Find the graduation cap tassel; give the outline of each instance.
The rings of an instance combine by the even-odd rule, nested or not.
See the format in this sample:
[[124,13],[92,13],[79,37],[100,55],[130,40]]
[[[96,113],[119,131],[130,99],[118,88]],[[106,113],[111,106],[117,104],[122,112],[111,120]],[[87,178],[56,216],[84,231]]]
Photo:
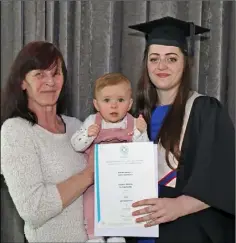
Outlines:
[[145,33],[146,40],[147,42],[147,46],[154,44],[160,45],[175,46],[180,48],[185,55],[190,56],[192,60],[194,59],[195,35],[201,34],[209,31],[209,29],[204,28],[200,26],[196,25],[192,22],[188,22],[171,17],[167,16],[160,19],[158,19],[147,22],[129,26],[129,28]]
[[194,52],[195,44],[194,40],[195,32],[195,24],[192,22],[188,23],[190,24],[190,43],[189,56],[194,57]]

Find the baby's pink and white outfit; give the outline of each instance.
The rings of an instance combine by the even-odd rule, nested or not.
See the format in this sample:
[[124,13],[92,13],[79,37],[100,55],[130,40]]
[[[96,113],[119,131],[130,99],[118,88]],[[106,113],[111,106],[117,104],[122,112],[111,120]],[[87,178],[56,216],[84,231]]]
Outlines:
[[[84,122],[81,128],[72,136],[71,141],[72,145],[75,150],[80,152],[84,152],[88,155],[90,151],[94,148],[94,144],[105,143],[130,142],[148,142],[149,140],[148,136],[146,131],[142,133],[136,128],[136,120],[133,116],[128,113],[123,119],[122,121],[116,123],[106,122],[99,113],[90,115]],[[86,242],[105,242],[103,238],[94,236],[94,187],[93,185],[88,188],[84,194],[84,213],[86,228],[89,240]],[[100,131],[97,137],[88,137],[88,127],[95,123],[100,126]],[[110,237],[107,242],[125,242],[125,239],[122,237]],[[134,135],[129,135],[131,133]]]

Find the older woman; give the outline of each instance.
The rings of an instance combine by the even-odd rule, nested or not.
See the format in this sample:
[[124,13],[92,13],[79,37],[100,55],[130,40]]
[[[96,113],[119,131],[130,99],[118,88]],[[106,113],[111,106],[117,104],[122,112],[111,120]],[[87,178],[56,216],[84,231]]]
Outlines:
[[1,153],[1,168],[11,196],[16,207],[25,224],[25,234],[28,242],[84,242],[88,239],[84,226],[82,196],[83,192],[93,183],[93,160],[91,157],[87,167],[83,155],[74,151],[70,144],[71,135],[80,128],[81,122],[74,118],[63,115],[65,103],[66,83],[67,70],[61,53],[53,44],[39,41],[27,44],[19,53],[15,60],[11,69],[2,100]]
[[138,240],[139,242],[178,243],[223,243],[234,242],[235,198],[235,130],[226,110],[222,106],[218,100],[212,97],[205,96],[190,90],[190,66],[193,53],[193,44],[189,50],[185,38],[190,36],[190,42],[195,35],[209,31],[209,30],[193,24],[169,17],[156,20],[132,26],[133,29],[144,32],[147,38],[147,44],[144,59],[142,73],[138,86],[136,112],[143,115],[149,125],[149,137],[158,144],[159,198],[147,199],[134,203],[133,207],[144,206],[144,208],[138,210],[134,208],[134,212],[137,222],[143,222],[147,228],[159,224],[160,228],[159,239]]

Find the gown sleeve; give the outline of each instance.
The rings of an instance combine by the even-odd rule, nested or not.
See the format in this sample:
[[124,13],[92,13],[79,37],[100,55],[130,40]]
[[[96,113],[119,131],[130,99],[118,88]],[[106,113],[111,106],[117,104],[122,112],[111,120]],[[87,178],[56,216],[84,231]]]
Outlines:
[[235,128],[226,110],[217,99],[210,97],[199,97],[193,106],[190,116],[194,121],[195,125],[194,128],[194,132],[191,132],[191,138],[187,139],[190,141],[194,140],[197,147],[193,156],[192,156],[194,164],[191,175],[186,185],[183,190],[183,194],[186,195],[191,196],[200,200],[212,207],[223,211],[230,214],[235,215]]

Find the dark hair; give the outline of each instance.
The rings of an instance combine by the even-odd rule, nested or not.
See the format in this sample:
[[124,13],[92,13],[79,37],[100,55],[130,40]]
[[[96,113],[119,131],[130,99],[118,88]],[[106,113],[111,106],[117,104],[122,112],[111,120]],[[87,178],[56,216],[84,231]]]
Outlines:
[[[166,149],[166,160],[169,167],[173,169],[173,167],[170,163],[168,155],[171,151],[178,161],[180,157],[179,145],[183,122],[184,115],[185,111],[185,106],[188,99],[190,88],[190,77],[191,71],[190,67],[192,64],[190,59],[185,56],[185,65],[181,83],[178,90],[176,97],[164,121],[159,133],[155,141],[157,144],[160,138],[161,145]],[[150,124],[151,116],[152,112],[155,108],[158,102],[158,98],[155,86],[151,82],[148,74],[147,65],[147,57],[149,48],[147,46],[144,53],[144,57],[142,66],[142,70],[140,79],[138,83],[137,91],[137,95],[135,109],[135,115],[142,114],[147,123]],[[150,129],[148,125],[148,134],[150,138]]]
[[24,118],[33,124],[37,123],[37,118],[35,114],[28,108],[28,100],[26,92],[22,90],[21,86],[24,79],[27,73],[32,70],[39,69],[44,70],[56,65],[58,65],[60,60],[64,81],[63,86],[57,102],[57,114],[59,115],[63,113],[65,109],[66,102],[65,101],[66,87],[67,71],[63,57],[61,53],[57,47],[53,44],[48,42],[42,41],[34,41],[36,42],[31,42],[24,46],[22,50],[18,54],[12,65],[7,81],[1,96],[1,126],[7,118],[19,117]]

